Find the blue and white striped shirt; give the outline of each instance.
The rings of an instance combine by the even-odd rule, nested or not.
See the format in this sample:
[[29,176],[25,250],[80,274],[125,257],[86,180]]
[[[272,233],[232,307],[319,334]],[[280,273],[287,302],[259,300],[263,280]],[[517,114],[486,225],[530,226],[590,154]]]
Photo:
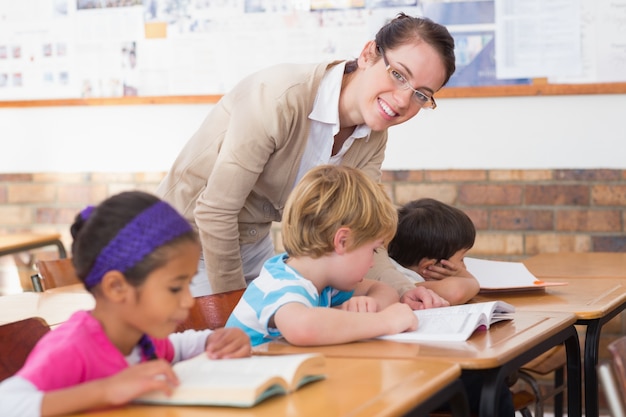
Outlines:
[[250,283],[236,307],[226,323],[226,327],[239,327],[250,336],[252,347],[281,337],[279,329],[268,327],[270,320],[280,307],[288,303],[297,302],[310,307],[331,307],[340,305],[351,298],[353,291],[341,291],[328,286],[319,294],[314,284],[285,263],[288,256],[284,253],[275,256],[266,261],[259,276]]

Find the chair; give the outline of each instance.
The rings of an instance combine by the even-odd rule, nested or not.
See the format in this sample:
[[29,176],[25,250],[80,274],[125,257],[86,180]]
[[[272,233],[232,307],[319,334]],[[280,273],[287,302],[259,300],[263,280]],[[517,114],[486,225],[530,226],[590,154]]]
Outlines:
[[602,381],[606,398],[613,417],[626,417],[626,336],[623,336],[608,344],[607,348],[611,356],[610,366],[606,362],[599,364],[597,368],[600,379]]
[[177,331],[183,331],[189,329],[201,330],[206,329],[214,329],[223,327],[243,294],[246,288],[221,293],[213,294],[197,297],[195,302],[186,321],[178,326]]
[[81,281],[76,274],[71,258],[60,258],[62,259],[44,260],[38,260],[35,264],[39,273],[31,277],[35,291],[42,291],[53,288],[81,283]]
[[[564,376],[566,364],[566,354],[564,345],[558,345],[526,364],[518,370],[517,376],[530,387],[535,398],[535,407],[534,417],[542,417],[544,413],[544,404],[547,399],[553,398],[554,404],[554,417],[561,417],[563,414],[563,393],[566,389],[566,385]],[[550,374],[554,372],[554,381],[552,389],[545,392],[541,388],[534,375],[537,374],[543,376]]]
[[39,317],[33,317],[22,320],[2,325],[0,325],[0,381],[1,381],[15,374],[24,364],[28,355],[37,343],[50,329],[45,320]]
[[597,365],[597,369],[599,380],[603,387],[603,391],[612,417],[626,417],[625,405],[622,400],[626,394],[626,390],[620,390],[619,383],[616,375],[610,362],[603,361]]

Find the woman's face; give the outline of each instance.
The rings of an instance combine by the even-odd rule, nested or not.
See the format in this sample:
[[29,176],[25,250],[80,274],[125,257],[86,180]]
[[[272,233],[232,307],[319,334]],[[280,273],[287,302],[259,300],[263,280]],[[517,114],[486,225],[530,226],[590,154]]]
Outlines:
[[390,50],[383,50],[384,56],[390,68],[388,70],[383,59],[373,60],[375,46],[373,42],[369,44],[370,50],[369,58],[364,58],[363,53],[360,59],[360,64],[364,62],[366,66],[359,85],[358,100],[363,121],[373,130],[380,131],[409,120],[421,110],[422,104],[414,98],[415,92],[410,88],[403,89],[396,80],[398,77],[407,81],[409,86],[430,98],[435,92],[441,88],[446,76],[445,69],[442,59],[432,46],[422,41],[402,45]]

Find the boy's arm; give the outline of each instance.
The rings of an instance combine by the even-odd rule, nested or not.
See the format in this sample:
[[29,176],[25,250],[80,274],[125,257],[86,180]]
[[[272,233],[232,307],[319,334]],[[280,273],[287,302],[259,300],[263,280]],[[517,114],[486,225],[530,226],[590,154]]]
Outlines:
[[299,346],[313,346],[337,344],[344,343],[417,329],[417,318],[407,304],[395,303],[378,313],[359,313],[324,307],[310,307],[301,303],[291,302],[279,308],[272,319],[275,326],[289,343]]
[[395,267],[391,262],[386,249],[380,248],[374,256],[374,265],[366,274],[365,278],[386,283],[396,290],[400,296],[400,302],[407,304],[414,310],[450,305],[443,295],[439,294],[427,287],[419,288],[399,271]]
[[383,282],[376,281],[368,279],[363,279],[357,286],[354,291],[353,298],[363,296],[372,298],[376,301],[377,307],[377,311],[379,311],[394,303],[399,302],[399,293],[392,287]]
[[480,288],[476,279],[472,277],[462,277],[457,276],[453,277],[448,277],[441,280],[431,281],[427,281],[415,284],[431,290],[439,295],[449,301],[450,305],[464,304],[474,297],[478,292]]
[[454,263],[445,259],[436,263],[430,264],[419,274],[425,278],[426,282],[415,284],[425,287],[434,291],[449,301],[451,305],[464,304],[477,295],[480,289],[480,285],[473,275],[466,269],[464,263]]

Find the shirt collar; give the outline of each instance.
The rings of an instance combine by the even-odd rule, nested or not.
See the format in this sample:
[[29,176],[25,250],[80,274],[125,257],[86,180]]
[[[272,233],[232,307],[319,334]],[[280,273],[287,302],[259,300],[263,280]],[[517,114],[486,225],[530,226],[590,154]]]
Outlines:
[[[330,68],[325,74],[320,84],[314,103],[313,108],[309,116],[310,119],[322,123],[333,125],[333,135],[337,134],[340,130],[339,115],[339,99],[346,61],[344,61]],[[355,139],[369,136],[371,129],[365,124],[357,125],[352,135]]]

